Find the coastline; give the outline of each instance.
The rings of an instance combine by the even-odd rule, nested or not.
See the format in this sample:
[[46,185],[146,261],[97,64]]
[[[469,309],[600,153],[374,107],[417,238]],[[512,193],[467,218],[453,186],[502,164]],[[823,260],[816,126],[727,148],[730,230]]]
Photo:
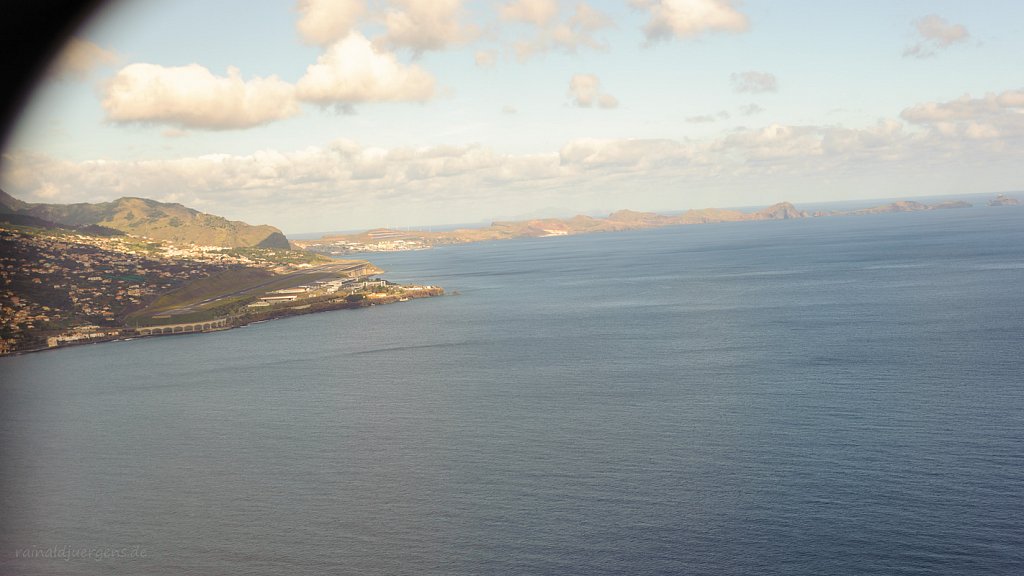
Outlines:
[[117,335],[103,336],[36,348],[19,350],[0,356],[0,358],[64,349],[72,347],[131,340],[142,338],[177,336],[188,334],[201,334],[225,331],[260,323],[279,319],[323,312],[364,308],[448,295],[443,288],[434,286],[411,286],[401,294],[383,294],[354,301],[350,301],[344,298],[335,298],[330,300],[296,306],[289,306],[258,312],[252,312],[226,317],[226,326],[202,330],[143,334],[136,328],[129,327],[123,328]]

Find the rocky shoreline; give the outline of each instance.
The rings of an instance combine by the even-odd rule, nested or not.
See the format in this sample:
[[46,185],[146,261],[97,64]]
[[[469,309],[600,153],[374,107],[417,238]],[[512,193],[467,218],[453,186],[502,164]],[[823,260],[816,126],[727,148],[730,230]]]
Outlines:
[[257,323],[291,317],[322,312],[373,307],[412,300],[446,295],[444,288],[432,286],[409,286],[400,294],[376,294],[352,301],[342,297],[295,306],[287,306],[256,312],[251,312],[227,317],[225,325],[199,331],[142,334],[137,328],[106,329],[106,335],[66,342],[50,346],[13,351],[5,356],[15,356],[85,345],[133,340],[137,338],[144,338],[217,332],[239,328]]

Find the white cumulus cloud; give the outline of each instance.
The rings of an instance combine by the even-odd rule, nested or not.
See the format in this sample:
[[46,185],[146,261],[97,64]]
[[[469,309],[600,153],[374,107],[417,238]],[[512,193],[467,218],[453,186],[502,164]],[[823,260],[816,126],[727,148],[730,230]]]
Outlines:
[[861,157],[874,156],[897,161],[903,153],[902,144],[907,141],[909,137],[904,129],[904,123],[894,119],[884,119],[878,121],[875,125],[856,130],[839,127],[829,127],[823,132],[821,147],[824,154],[837,155],[847,155]]
[[105,86],[102,104],[108,119],[115,122],[138,122],[166,124],[186,128],[211,129],[215,130],[249,128],[296,115],[299,111],[293,86],[274,76],[244,80],[238,68],[230,67],[227,76],[216,76],[206,68],[197,64],[177,67],[164,67],[156,64],[136,63],[122,68]]
[[762,128],[738,131],[724,138],[722,144],[725,148],[737,151],[742,150],[747,157],[755,160],[793,158],[811,158],[822,154],[822,141],[824,129],[817,126],[796,126],[773,124]]
[[904,57],[926,58],[935,55],[938,50],[946,48],[953,44],[965,41],[970,37],[965,25],[951,23],[938,15],[932,14],[920,19],[914,23],[917,32],[920,37],[920,41],[904,50]]
[[329,47],[317,60],[315,64],[308,66],[306,72],[296,85],[298,98],[304,101],[325,105],[335,104],[344,105],[366,102],[400,101],[419,102],[430,100],[435,93],[435,80],[429,73],[417,66],[400,63],[394,54],[377,50],[367,38],[358,32],[352,32],[345,38]]
[[670,166],[685,166],[691,159],[694,151],[689,145],[667,139],[578,139],[567,143],[559,152],[561,166],[580,168],[592,171],[628,172],[643,171]]
[[937,134],[947,137],[981,140],[1009,137],[1024,138],[1024,90],[1012,90],[996,94],[988,94],[981,98],[975,98],[965,95],[955,100],[944,102],[929,102],[910,107],[902,111],[901,118],[907,122],[927,128]]
[[730,0],[658,0],[636,5],[649,11],[650,17],[644,31],[649,42],[671,38],[689,39],[710,32],[746,32],[749,28],[749,19],[735,8]]
[[443,49],[451,45],[467,41],[477,34],[474,27],[462,24],[462,8],[463,0],[394,0],[394,5],[385,13],[384,20],[386,34],[380,41],[383,45],[395,47],[406,47],[418,52]]
[[299,0],[298,9],[300,16],[296,24],[299,33],[306,42],[318,45],[327,45],[346,36],[354,28],[358,21],[366,12],[366,7],[363,0]]
[[614,108],[618,106],[618,100],[613,96],[603,91],[598,76],[591,74],[576,74],[570,80],[568,93],[574,105],[580,107],[589,108],[595,106],[602,108]]
[[553,50],[558,50],[568,53],[574,53],[580,48],[604,49],[607,45],[595,35],[598,31],[613,26],[612,18],[584,2],[577,3],[571,16],[559,19],[559,5],[552,0],[517,0],[501,6],[499,12],[502,19],[508,22],[517,22],[525,24],[532,29],[532,34],[516,41],[513,46],[518,59],[523,61],[537,54]]

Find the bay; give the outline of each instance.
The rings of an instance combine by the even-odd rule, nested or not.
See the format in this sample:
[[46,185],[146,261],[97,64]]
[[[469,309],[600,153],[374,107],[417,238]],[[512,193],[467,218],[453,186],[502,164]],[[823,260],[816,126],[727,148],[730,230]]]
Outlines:
[[[441,285],[460,295],[285,319],[219,333],[142,339],[2,359],[2,504],[1,571],[22,574],[323,574],[622,574],[1014,574],[1024,569],[1024,288],[1024,209],[981,207],[920,213],[713,225],[453,246],[422,252],[368,255],[392,280]],[[24,552],[53,550],[136,551],[135,558],[24,558]]]

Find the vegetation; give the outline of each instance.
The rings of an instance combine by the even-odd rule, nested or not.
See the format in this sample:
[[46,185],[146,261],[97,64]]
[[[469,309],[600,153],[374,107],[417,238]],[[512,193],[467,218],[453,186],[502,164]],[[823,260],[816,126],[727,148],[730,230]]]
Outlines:
[[0,213],[5,214],[8,221],[52,227],[59,226],[74,228],[78,227],[101,226],[93,231],[106,229],[170,242],[214,246],[243,247],[257,246],[285,249],[290,248],[288,241],[276,227],[265,225],[254,226],[240,221],[230,221],[222,217],[203,213],[175,203],[163,203],[148,199],[125,197],[110,202],[67,204],[35,204],[23,202],[0,190]]
[[300,265],[304,264],[315,265],[330,263],[335,261],[334,259],[318,254],[301,250],[281,249],[272,249],[256,247],[234,248],[220,250],[219,253],[232,256],[248,258],[252,260],[261,260],[284,265]]

